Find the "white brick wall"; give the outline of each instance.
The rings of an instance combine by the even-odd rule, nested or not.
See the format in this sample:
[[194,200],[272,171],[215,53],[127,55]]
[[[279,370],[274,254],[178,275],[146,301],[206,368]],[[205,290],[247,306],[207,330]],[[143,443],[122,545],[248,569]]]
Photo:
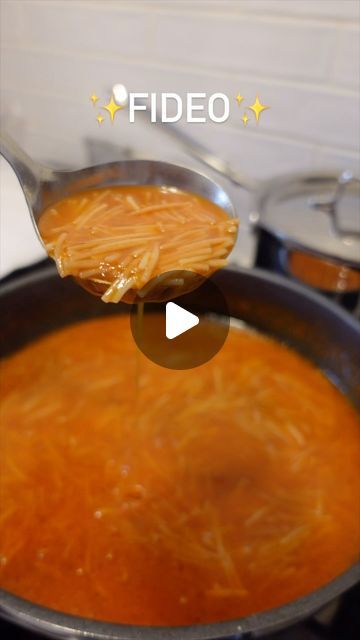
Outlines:
[[250,122],[245,130],[240,118],[243,109],[234,108],[227,124],[188,125],[190,131],[215,151],[231,160],[244,172],[260,178],[291,170],[347,166],[358,172],[359,130],[359,24],[360,4],[359,0],[169,0],[165,1],[75,0],[0,0],[2,61],[0,83],[3,124],[36,158],[77,167],[87,162],[84,138],[88,136],[123,146],[135,147],[139,154],[187,161],[186,156],[165,136],[144,123],[128,124],[120,113],[115,127],[106,122],[100,128],[88,98],[94,91],[104,98],[114,82],[122,82],[135,91],[174,91],[182,95],[189,91],[223,91],[233,98],[239,90],[251,104],[257,94],[272,108],[263,114],[259,127]]

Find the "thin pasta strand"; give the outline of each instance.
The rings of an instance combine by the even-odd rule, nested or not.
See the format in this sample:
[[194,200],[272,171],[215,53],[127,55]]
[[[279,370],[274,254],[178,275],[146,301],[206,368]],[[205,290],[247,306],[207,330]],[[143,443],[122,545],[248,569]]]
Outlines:
[[234,244],[238,221],[229,220],[225,212],[215,205],[197,196],[176,191],[166,191],[159,187],[112,187],[105,189],[97,189],[73,196],[57,203],[54,216],[54,206],[45,211],[40,218],[40,228],[50,255],[54,258],[61,276],[73,275],[87,287],[93,282],[97,286],[96,293],[104,285],[102,300],[115,302],[122,299],[129,290],[128,282],[135,291],[147,291],[146,285],[151,279],[169,271],[191,271],[205,275],[226,265],[226,257]]

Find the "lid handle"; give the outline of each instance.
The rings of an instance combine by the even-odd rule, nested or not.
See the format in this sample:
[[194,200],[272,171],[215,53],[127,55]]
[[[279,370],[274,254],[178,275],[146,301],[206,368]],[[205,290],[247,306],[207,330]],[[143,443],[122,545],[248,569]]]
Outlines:
[[312,199],[310,205],[315,209],[320,210],[328,214],[330,218],[332,227],[336,235],[342,238],[344,237],[348,238],[352,237],[356,238],[360,237],[360,224],[358,229],[354,229],[344,230],[339,223],[338,210],[339,203],[345,192],[347,187],[353,182],[360,183],[359,178],[354,177],[351,171],[345,170],[339,175],[333,197],[329,200],[318,200]]

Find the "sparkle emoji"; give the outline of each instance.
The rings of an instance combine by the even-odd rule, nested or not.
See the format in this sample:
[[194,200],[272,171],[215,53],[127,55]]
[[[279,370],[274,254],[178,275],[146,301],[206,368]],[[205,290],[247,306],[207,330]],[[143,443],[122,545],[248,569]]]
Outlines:
[[114,121],[115,115],[118,110],[123,109],[123,106],[119,105],[118,106],[114,100],[114,96],[112,94],[109,103],[103,106],[102,109],[107,110],[110,115],[111,122],[113,123]]
[[239,107],[244,98],[240,93],[238,93],[235,99],[236,99],[236,100],[238,104]]
[[93,106],[95,106],[97,101],[99,100],[98,96],[94,93],[90,98],[91,102],[92,100]]
[[254,112],[257,124],[259,122],[260,114],[265,110],[270,108],[271,107],[261,104],[261,103],[258,95],[257,94],[254,104],[250,105],[248,108],[252,110]]

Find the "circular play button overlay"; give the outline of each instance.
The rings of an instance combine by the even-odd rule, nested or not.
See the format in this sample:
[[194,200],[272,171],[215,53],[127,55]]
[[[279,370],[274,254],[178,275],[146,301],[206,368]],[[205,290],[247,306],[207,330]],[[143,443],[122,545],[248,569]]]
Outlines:
[[[229,331],[230,319],[226,300],[218,285],[210,278],[205,278],[192,272],[172,271],[157,277],[146,285],[146,291],[157,291],[161,302],[142,303],[144,296],[140,291],[137,299],[131,308],[130,320],[133,337],[138,347],[144,355],[156,364],[166,368],[180,370],[197,367],[207,362],[218,353],[225,341]],[[187,293],[182,293],[181,283],[186,282]],[[170,300],[167,294],[171,295]]]

